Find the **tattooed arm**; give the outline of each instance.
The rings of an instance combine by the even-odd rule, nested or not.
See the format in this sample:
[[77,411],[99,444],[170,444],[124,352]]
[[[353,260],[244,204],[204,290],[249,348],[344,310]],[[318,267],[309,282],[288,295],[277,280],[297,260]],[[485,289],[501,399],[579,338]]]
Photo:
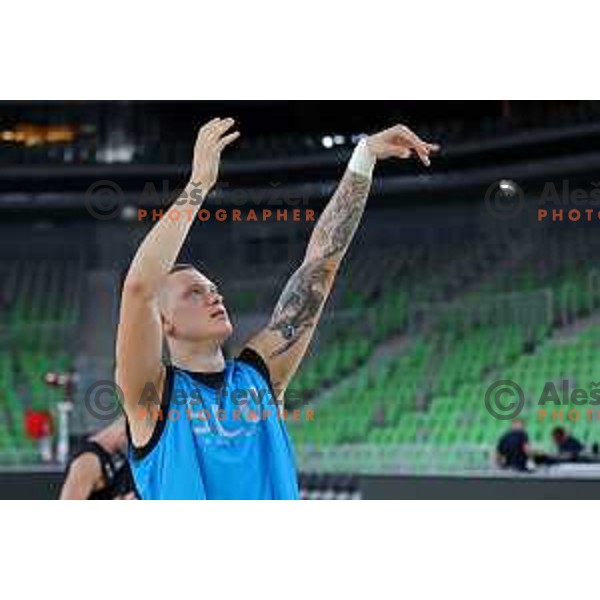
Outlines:
[[257,351],[267,363],[275,390],[280,398],[300,363],[307,349],[342,260],[356,231],[364,210],[371,183],[371,173],[376,160],[391,157],[408,158],[414,151],[425,165],[429,166],[429,153],[437,151],[438,147],[423,141],[407,128],[399,125],[369,137],[359,144],[339,185],[320,217],[311,236],[303,263],[290,278],[279,299],[268,326],[246,344]]

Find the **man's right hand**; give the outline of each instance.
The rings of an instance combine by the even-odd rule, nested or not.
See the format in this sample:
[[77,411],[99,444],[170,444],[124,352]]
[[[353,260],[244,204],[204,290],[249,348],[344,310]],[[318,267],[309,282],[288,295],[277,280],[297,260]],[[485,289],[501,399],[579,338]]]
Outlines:
[[439,151],[439,145],[426,142],[404,125],[397,125],[372,135],[367,138],[367,145],[371,153],[378,159],[383,159],[391,157],[403,158],[409,158],[414,152],[425,166],[430,166],[430,154]]
[[230,118],[222,119],[216,118],[203,125],[199,131],[194,151],[191,184],[202,188],[206,195],[215,184],[217,180],[221,153],[224,148],[240,136],[238,131],[225,135],[234,123],[234,119]]

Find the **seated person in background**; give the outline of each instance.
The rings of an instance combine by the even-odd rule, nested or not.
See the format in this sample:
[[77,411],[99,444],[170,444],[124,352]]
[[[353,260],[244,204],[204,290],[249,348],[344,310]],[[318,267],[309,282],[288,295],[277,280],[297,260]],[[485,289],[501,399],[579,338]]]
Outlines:
[[512,469],[520,471],[527,471],[527,462],[530,450],[528,436],[525,430],[525,423],[521,420],[517,419],[512,422],[511,430],[504,434],[500,439],[497,446],[497,463],[501,468]]
[[127,441],[124,417],[120,417],[112,424],[86,440],[81,448],[75,453],[68,466],[60,497],[61,500],[87,499],[94,500],[135,499],[135,494],[133,480],[126,457]]
[[585,449],[584,445],[572,435],[568,435],[566,431],[563,427],[558,426],[552,430],[552,437],[558,452],[561,455],[575,460]]

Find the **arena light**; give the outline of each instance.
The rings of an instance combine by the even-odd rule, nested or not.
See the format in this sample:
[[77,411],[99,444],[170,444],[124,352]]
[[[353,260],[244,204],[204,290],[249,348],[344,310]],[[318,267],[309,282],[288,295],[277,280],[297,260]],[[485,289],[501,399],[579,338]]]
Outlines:
[[16,125],[13,130],[5,130],[0,133],[0,140],[22,144],[28,147],[36,146],[45,144],[66,143],[74,142],[78,130],[76,126],[66,125],[52,125],[48,126],[25,123],[21,123]]
[[333,147],[334,143],[333,137],[329,136],[324,136],[321,141],[323,146],[328,149]]
[[131,205],[127,205],[123,207],[120,215],[122,220],[127,221],[132,221],[136,220],[138,213],[135,207]]
[[124,163],[131,162],[135,153],[135,148],[133,145],[124,144],[120,145],[111,145],[97,152],[97,157],[101,162],[110,163]]
[[517,192],[518,186],[513,180],[504,179],[499,182],[499,187],[503,194],[507,196],[514,196]]

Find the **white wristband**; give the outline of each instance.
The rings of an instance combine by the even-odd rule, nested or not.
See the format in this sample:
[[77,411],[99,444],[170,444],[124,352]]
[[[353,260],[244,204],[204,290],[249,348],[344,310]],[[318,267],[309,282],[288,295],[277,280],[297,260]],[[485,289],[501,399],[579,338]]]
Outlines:
[[376,159],[370,151],[365,138],[362,138],[357,145],[354,150],[349,163],[348,168],[355,173],[367,177],[371,179]]

